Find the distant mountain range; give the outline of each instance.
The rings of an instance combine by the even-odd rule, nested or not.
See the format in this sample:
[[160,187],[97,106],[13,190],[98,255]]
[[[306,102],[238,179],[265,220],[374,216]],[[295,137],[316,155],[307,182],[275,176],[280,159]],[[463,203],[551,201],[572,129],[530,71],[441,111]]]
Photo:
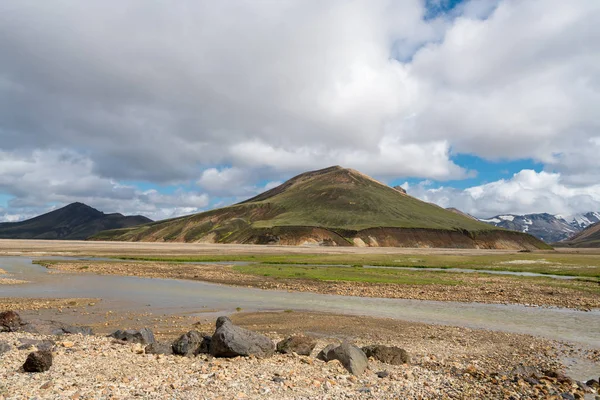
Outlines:
[[566,241],[560,243],[561,246],[578,247],[600,247],[600,221],[594,224],[589,226],[583,230],[573,237]]
[[304,173],[293,178],[279,186],[238,204],[197,214],[153,223],[137,227],[102,232],[91,238],[97,240],[138,241],[157,241],[300,245],[431,247],[528,249],[549,248],[546,244],[531,235],[499,229],[467,216],[424,202],[406,194],[402,188],[391,188],[355,170],[335,166],[328,168]]
[[0,238],[5,239],[50,239],[83,240],[103,230],[124,228],[152,222],[152,220],[143,216],[124,216],[118,213],[106,214],[82,203],[77,202],[25,221],[0,223]]
[[511,214],[504,214],[485,219],[479,219],[480,221],[488,223],[497,227],[528,233],[533,235],[547,243],[554,243],[563,241],[572,237],[591,225],[600,222],[600,212],[589,212],[584,214],[579,214],[568,216],[558,215],[554,215],[546,213],[521,215]]

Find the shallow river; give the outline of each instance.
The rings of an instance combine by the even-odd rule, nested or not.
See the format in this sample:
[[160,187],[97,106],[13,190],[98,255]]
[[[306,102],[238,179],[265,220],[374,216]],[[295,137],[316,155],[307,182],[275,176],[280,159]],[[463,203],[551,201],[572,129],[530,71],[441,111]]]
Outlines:
[[411,321],[443,324],[530,334],[600,347],[600,309],[587,312],[565,309],[486,304],[355,297],[265,290],[221,285],[192,281],[85,274],[48,273],[48,269],[31,263],[31,258],[21,257],[0,257],[0,267],[8,272],[13,278],[31,281],[24,285],[0,285],[0,297],[85,297],[102,298],[104,303],[115,305],[127,311],[147,311],[149,305],[154,312],[201,312],[207,309],[230,312],[239,306],[246,311],[277,310],[301,310],[387,317]]

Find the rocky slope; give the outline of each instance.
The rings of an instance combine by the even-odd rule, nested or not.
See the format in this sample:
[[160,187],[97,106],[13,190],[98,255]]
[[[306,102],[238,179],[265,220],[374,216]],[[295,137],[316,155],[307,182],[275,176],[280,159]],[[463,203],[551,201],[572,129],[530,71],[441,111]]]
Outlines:
[[422,201],[381,183],[357,171],[336,166],[299,175],[277,187],[239,204],[190,216],[168,220],[133,228],[103,232],[91,238],[97,240],[200,242],[215,243],[284,244],[296,245],[309,244],[347,246],[453,247],[476,248],[536,249],[546,247],[543,243],[529,235],[517,232],[509,232]]
[[0,238],[5,239],[50,239],[83,240],[103,230],[125,228],[152,222],[149,218],[142,216],[124,216],[118,213],[107,214],[81,203],[73,203],[64,207],[25,221],[6,223],[0,223]]
[[560,243],[562,245],[573,247],[600,247],[600,221],[588,227],[568,240]]

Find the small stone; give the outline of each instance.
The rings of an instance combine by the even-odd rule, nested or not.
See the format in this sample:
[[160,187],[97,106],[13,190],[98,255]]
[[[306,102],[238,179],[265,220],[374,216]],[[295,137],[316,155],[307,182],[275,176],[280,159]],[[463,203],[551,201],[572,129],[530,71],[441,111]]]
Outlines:
[[395,365],[399,365],[411,362],[410,361],[410,357],[407,352],[403,349],[398,347],[393,347],[381,345],[372,345],[363,347],[362,350],[367,357],[372,357],[381,362],[388,364]]
[[379,378],[385,378],[389,376],[389,372],[387,371],[380,371],[376,373]]
[[0,343],[0,355],[1,355],[11,350],[12,346],[8,343],[3,341],[1,342]]
[[45,383],[41,386],[40,385],[40,389],[44,389],[44,390],[49,388],[52,387],[52,381],[48,381]]
[[59,344],[61,345],[61,346],[65,348],[72,348],[74,346],[74,342],[69,341],[65,341]]
[[285,379],[279,376],[276,376],[272,378],[272,381],[276,383],[284,383],[285,381]]
[[337,347],[337,346],[333,344],[329,344],[318,353],[317,358],[318,359],[327,362],[330,360],[327,357],[328,352],[331,350],[332,350]]
[[169,344],[156,342],[150,344],[146,346],[144,350],[146,354],[165,355],[169,355],[173,354],[173,349],[171,344]]
[[313,350],[316,345],[316,341],[310,337],[304,336],[291,336],[277,343],[277,352],[285,354],[295,353],[301,355],[309,356]]

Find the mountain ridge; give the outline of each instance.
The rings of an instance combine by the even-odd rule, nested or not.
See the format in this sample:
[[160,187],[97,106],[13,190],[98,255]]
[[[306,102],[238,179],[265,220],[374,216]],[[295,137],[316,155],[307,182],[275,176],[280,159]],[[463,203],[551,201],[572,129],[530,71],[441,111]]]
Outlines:
[[294,177],[274,188],[234,205],[197,214],[149,224],[139,227],[102,232],[94,236],[92,240],[163,241],[226,243],[277,244],[311,244],[349,246],[457,247],[514,248],[546,248],[544,244],[529,235],[503,230],[432,205],[405,194],[355,170],[335,166],[305,173]]
[[103,230],[110,229],[124,228],[152,222],[149,218],[142,216],[124,216],[119,213],[112,213],[106,214],[81,202],[74,202],[63,207],[23,221],[0,223],[0,239],[47,239],[70,240],[83,240]]
[[519,214],[500,214],[490,218],[479,218],[480,221],[499,227],[503,228],[531,234],[547,243],[555,243],[567,240],[577,234],[590,225],[600,221],[600,213],[596,212],[586,212],[588,213],[577,214],[566,216],[558,214],[554,215],[547,213]]

